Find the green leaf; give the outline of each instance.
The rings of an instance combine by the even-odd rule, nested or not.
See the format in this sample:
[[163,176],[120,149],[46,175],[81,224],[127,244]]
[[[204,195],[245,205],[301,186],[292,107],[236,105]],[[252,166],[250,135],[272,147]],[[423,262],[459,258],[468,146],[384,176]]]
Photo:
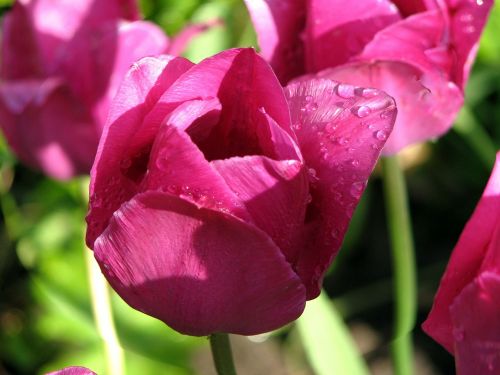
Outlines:
[[298,329],[302,338],[303,346],[312,367],[317,375],[345,374],[354,375],[369,375],[367,367],[354,342],[341,316],[339,315],[334,306],[328,298],[325,292],[322,292],[320,296],[316,299],[308,302],[304,314],[298,319],[297,323]]

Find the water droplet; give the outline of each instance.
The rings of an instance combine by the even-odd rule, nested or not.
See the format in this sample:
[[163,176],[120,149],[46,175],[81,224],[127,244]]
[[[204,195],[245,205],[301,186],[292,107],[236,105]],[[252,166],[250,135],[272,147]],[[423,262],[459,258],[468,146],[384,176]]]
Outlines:
[[317,103],[313,102],[309,102],[305,104],[301,109],[302,112],[312,112],[316,110],[317,110],[318,106]]
[[474,33],[476,30],[476,28],[474,26],[470,25],[468,26],[467,26],[463,29],[465,33],[470,34]]
[[359,199],[360,198],[365,185],[364,184],[363,182],[356,182],[351,185],[351,187],[350,192],[351,196],[357,199]]
[[371,98],[379,95],[380,93],[380,91],[376,89],[370,88],[366,88],[361,90],[361,96],[362,96],[366,98]]
[[313,168],[309,168],[308,170],[309,178],[311,182],[316,182],[318,179],[316,170]]
[[120,168],[123,169],[129,169],[132,164],[132,162],[130,158],[125,158],[127,159],[122,159],[120,163]]
[[459,18],[460,21],[466,23],[473,21],[473,15],[469,13],[464,13],[460,15]]
[[305,98],[306,103],[307,102],[311,102],[313,101],[313,97],[311,95],[307,95]]
[[339,202],[339,204],[342,200],[342,193],[338,191],[334,191],[333,194],[335,201]]
[[340,137],[337,139],[337,143],[340,145],[345,145],[349,143],[349,139],[345,137]]
[[386,131],[382,130],[378,130],[380,131],[375,132],[375,138],[382,141],[386,140],[388,136]]
[[371,112],[371,111],[370,107],[366,106],[361,106],[357,107],[354,107],[353,110],[353,114],[361,118],[368,116]]
[[178,192],[178,188],[177,186],[172,184],[167,187],[167,192],[171,193],[172,194],[177,194]]
[[476,4],[479,6],[482,6],[484,3],[484,1],[482,0],[476,0]]
[[385,111],[380,114],[380,118],[383,119],[387,119],[391,117],[394,111],[388,110],[386,111]]
[[351,98],[355,96],[355,91],[354,93],[355,87],[350,85],[340,83],[337,87],[337,93],[340,97],[345,98]]
[[327,123],[325,127],[325,131],[328,133],[332,133],[338,128],[338,124],[334,122],[329,122],[331,123]]
[[98,208],[102,206],[102,199],[96,194],[94,194],[92,198],[92,204],[93,208]]
[[306,198],[306,204],[308,204],[312,202],[312,195],[310,194],[308,194]]
[[332,229],[330,233],[333,238],[337,239],[339,235],[339,233],[337,229]]
[[425,101],[430,99],[431,91],[427,88],[423,88],[418,94],[419,101],[420,100]]
[[295,130],[300,130],[302,129],[302,125],[300,123],[296,123],[292,125],[292,128]]
[[351,162],[351,166],[352,165],[356,167],[359,166],[360,162],[359,164],[359,160],[355,159],[354,158]]
[[158,169],[162,170],[164,171],[168,169],[168,159],[165,158],[160,154],[155,163]]

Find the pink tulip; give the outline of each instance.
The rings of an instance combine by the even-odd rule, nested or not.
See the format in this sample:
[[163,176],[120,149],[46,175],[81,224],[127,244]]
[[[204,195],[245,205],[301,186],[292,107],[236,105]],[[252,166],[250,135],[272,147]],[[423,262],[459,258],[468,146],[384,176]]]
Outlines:
[[83,173],[88,173],[94,158],[99,138],[107,116],[110,102],[116,93],[120,81],[133,62],[142,57],[166,51],[168,41],[162,30],[151,23],[138,20],[139,16],[136,0],[18,0],[4,19],[2,30],[2,58],[0,70],[0,124],[10,145],[23,162],[55,178],[64,179]]
[[323,276],[340,246],[352,213],[364,189],[366,181],[392,128],[396,113],[394,101],[382,92],[340,85],[329,79],[306,79],[290,84],[284,91],[269,65],[251,49],[236,49],[223,52],[196,65],[185,59],[168,56],[141,59],[128,73],[114,101],[91,174],[87,240],[109,282],[122,298],[134,308],[159,319],[181,333],[204,336],[215,332],[257,334],[277,328],[297,318],[303,310],[306,300],[318,296]]
[[435,298],[433,307],[422,327],[426,332],[455,356],[459,374],[500,374],[500,204],[500,153],[499,151],[493,172],[481,199],[455,247]]
[[339,0],[245,0],[257,32],[262,54],[271,64],[283,83],[306,73],[316,73],[321,76],[366,87],[377,87],[395,98],[398,108],[398,116],[394,130],[384,149],[384,154],[394,154],[407,145],[442,135],[449,129],[463,103],[463,92],[478,46],[478,41],[494,0],[371,0],[346,2]]
[[48,373],[45,375],[97,375],[92,371],[84,367],[68,367],[63,369]]

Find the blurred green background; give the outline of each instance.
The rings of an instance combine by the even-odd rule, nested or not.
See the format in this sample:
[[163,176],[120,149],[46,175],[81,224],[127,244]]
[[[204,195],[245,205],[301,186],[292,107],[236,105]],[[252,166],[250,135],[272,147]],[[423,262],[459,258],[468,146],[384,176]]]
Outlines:
[[[71,365],[83,365],[105,375],[103,346],[93,322],[84,256],[83,238],[86,207],[85,194],[88,181],[84,178],[66,183],[56,182],[19,165],[0,136],[0,374],[37,374]],[[451,374],[454,370],[452,357],[421,332],[419,326],[429,311],[435,291],[451,250],[480,196],[491,170],[496,149],[500,148],[500,38],[500,10],[498,4],[493,10],[467,90],[467,103],[453,130],[438,140],[406,150],[402,156],[405,165],[413,220],[419,273],[419,301],[418,324],[414,331],[417,374]],[[355,341],[374,374],[391,374],[387,346],[391,339],[392,311],[391,266],[381,181],[376,171],[356,212],[342,251],[325,281],[325,288],[333,303],[346,321]],[[134,311],[113,295],[113,305],[120,339],[125,350],[127,374],[212,374],[206,339],[183,336],[172,331],[162,323]],[[195,62],[228,47],[255,45],[255,36],[241,0],[142,0],[141,4],[145,17],[161,25],[169,35],[174,35],[187,23],[221,18],[225,23],[190,43],[186,56]],[[292,325],[270,336],[234,339],[237,364],[243,374],[313,374],[312,365],[307,356],[311,341]],[[2,12],[9,8],[10,0],[0,0]],[[335,347],[322,350],[335,351]]]

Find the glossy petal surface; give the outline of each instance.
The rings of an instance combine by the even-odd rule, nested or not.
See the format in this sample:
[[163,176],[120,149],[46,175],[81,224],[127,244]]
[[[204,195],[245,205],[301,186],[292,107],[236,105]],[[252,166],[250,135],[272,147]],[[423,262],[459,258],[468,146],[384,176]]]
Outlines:
[[[346,3],[334,0],[276,1],[246,1],[256,29],[263,55],[272,65],[283,83],[307,73],[329,72],[326,76],[336,80],[365,87],[375,87],[396,98],[399,114],[395,129],[384,150],[384,154],[394,154],[408,145],[437,137],[448,131],[463,103],[463,92],[477,49],[479,39],[492,5],[493,0],[370,0]],[[285,58],[281,50],[294,52]]]
[[297,160],[283,160],[277,161],[261,156],[248,156],[242,158],[238,157],[222,160],[212,161],[214,167],[224,179],[228,185],[244,203],[252,217],[255,225],[268,234],[273,241],[283,253],[291,264],[296,264],[298,255],[297,240],[304,221],[308,195],[308,185],[306,167]]
[[487,20],[488,15],[493,5],[493,0],[482,0],[478,1],[460,0],[445,0],[450,9],[450,23],[452,43],[452,47],[456,55],[456,61],[452,73],[452,77],[459,87],[464,88],[477,52],[480,37]]
[[262,116],[262,108],[286,131],[291,134],[289,110],[281,87],[276,77],[267,63],[251,49],[233,49],[222,52],[199,63],[176,81],[163,95],[158,104],[145,120],[149,124],[161,123],[165,117],[182,102],[200,99],[209,99],[217,97],[222,106],[220,119],[207,138],[199,146],[208,160],[222,159],[234,156],[261,154],[262,150],[256,124]]
[[240,198],[231,190],[223,179],[206,159],[187,134],[172,126],[164,125],[156,135],[148,167],[148,172],[140,186],[141,191],[161,190],[190,201],[200,207],[223,211],[237,216],[246,221],[251,222],[250,216]]
[[96,241],[95,254],[108,280],[117,292],[133,307],[162,320],[170,326],[182,333],[201,336],[216,332],[227,332],[249,335],[275,329],[299,316],[305,306],[305,292],[302,284],[274,243],[261,230],[222,213],[197,207],[182,199],[166,194],[149,192],[137,196],[122,207],[114,216],[105,232]]
[[[91,246],[96,237],[104,230],[111,215],[123,202],[137,192],[139,181],[145,172],[154,137],[159,126],[142,130],[144,116],[153,108],[164,91],[181,75],[194,64],[185,59],[167,56],[159,58],[145,58],[133,65],[124,80],[115,98],[108,120],[108,124],[103,133],[93,168],[91,173],[92,179],[90,187],[90,204],[87,219],[89,226],[87,233],[87,243]],[[141,138],[137,137],[140,132]]]
[[437,137],[447,131],[451,126],[455,117],[463,102],[463,95],[457,86],[433,74],[425,74],[409,65],[395,62],[379,62],[377,63],[361,63],[346,65],[334,69],[322,71],[320,75],[337,80],[367,87],[376,87],[389,93],[394,97],[398,110],[398,114],[395,127],[384,149],[385,154],[393,154],[410,144],[428,139],[429,136]]
[[400,20],[400,16],[398,10],[390,0],[376,0],[354,1],[347,4],[342,0],[308,0],[306,35],[306,59],[307,71],[316,72],[325,68],[342,64],[362,51],[364,47],[379,31]]
[[[453,329],[449,308],[460,293],[481,272],[491,270],[498,272],[498,265],[491,261],[499,258],[500,250],[498,243],[498,235],[500,224],[500,154],[497,154],[496,164],[483,195],[470,219],[467,223],[453,252],[448,265],[440,283],[431,312],[423,325],[424,331],[432,337],[453,354],[454,341],[452,333]],[[497,240],[493,241],[495,232],[497,232]]]
[[305,60],[302,36],[306,21],[306,0],[245,0],[246,5],[249,10],[257,35],[262,55],[269,61],[276,72],[282,84],[286,84],[290,79],[305,73]]
[[[450,309],[453,325],[454,348],[457,371],[458,375],[479,374],[497,374],[500,370],[500,322],[498,318],[500,314],[500,277],[499,273],[484,272],[470,283],[464,289],[455,299]],[[500,246],[499,241],[496,246]]]
[[328,79],[304,78],[287,86],[285,91],[289,102],[293,125],[303,157],[309,169],[309,176],[311,200],[307,209],[302,248],[296,268],[308,291],[308,300],[318,295],[323,276],[340,247],[349,221],[365,187],[367,180],[392,129],[396,114],[396,108],[392,99],[379,90],[361,88],[338,83]]

